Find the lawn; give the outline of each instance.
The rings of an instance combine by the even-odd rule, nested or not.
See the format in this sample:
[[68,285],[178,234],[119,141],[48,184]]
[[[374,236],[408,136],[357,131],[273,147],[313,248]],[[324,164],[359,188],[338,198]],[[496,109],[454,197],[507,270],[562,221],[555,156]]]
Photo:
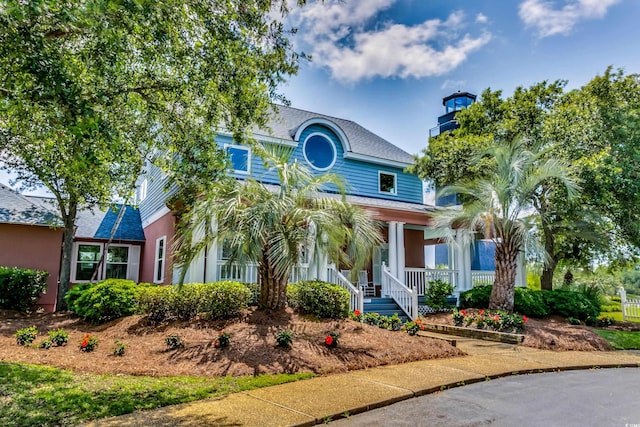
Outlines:
[[[614,318],[613,319],[618,322],[622,322],[623,320],[622,312],[621,311],[617,311],[615,312],[601,312],[600,315],[601,316]],[[640,323],[640,319],[636,318],[629,318],[625,320],[628,322],[633,322]]]
[[593,329],[596,333],[609,342],[612,347],[619,350],[632,349],[640,349],[640,331],[621,331],[611,330]]
[[141,376],[76,374],[71,371],[35,365],[0,362],[0,408],[0,426],[47,426],[74,425],[94,419],[125,414],[140,409],[149,409],[211,397],[217,397],[241,391],[270,386],[312,377],[311,373],[269,375],[238,377],[147,377]]

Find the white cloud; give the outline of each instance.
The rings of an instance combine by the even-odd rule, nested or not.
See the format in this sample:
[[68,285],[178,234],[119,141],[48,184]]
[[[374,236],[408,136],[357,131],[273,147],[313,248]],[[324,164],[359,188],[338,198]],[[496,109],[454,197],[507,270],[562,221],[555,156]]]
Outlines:
[[464,33],[465,18],[462,12],[452,12],[446,20],[431,19],[412,26],[391,22],[379,22],[375,20],[379,13],[391,7],[396,0],[376,0],[358,1],[326,0],[322,2],[310,3],[301,9],[294,17],[299,27],[299,33],[312,50],[313,63],[329,69],[333,78],[342,82],[351,83],[375,77],[390,78],[398,77],[403,78],[412,77],[417,78],[440,75],[449,71],[461,64],[471,52],[479,49],[490,41],[492,35],[487,32],[475,37]]
[[541,0],[526,0],[519,6],[519,13],[520,17],[527,26],[536,28],[540,38],[558,34],[568,34],[579,21],[589,19],[602,18],[607,12],[609,8],[621,0],[570,0],[562,8],[556,8],[552,2]]
[[464,86],[466,86],[467,82],[466,80],[452,80],[449,79],[445,80],[441,87],[441,89],[459,89]]
[[488,22],[488,17],[485,15],[481,13],[478,13],[476,17],[476,22],[479,23],[483,24]]

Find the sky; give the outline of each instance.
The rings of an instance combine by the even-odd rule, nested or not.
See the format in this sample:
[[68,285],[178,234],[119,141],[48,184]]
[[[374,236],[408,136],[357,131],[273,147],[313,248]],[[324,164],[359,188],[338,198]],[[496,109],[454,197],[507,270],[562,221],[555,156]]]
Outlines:
[[[354,121],[412,154],[417,154],[427,146],[429,129],[435,126],[438,116],[444,113],[442,98],[459,90],[479,95],[485,88],[500,89],[509,97],[517,86],[527,86],[543,81],[568,80],[567,89],[579,88],[608,67],[621,68],[627,73],[640,73],[640,24],[640,0],[308,0],[305,7],[292,6],[289,23],[299,29],[293,40],[296,50],[312,56],[311,61],[302,61],[298,74],[280,88],[294,107]],[[0,171],[0,182],[8,184],[8,177]]]
[[289,20],[299,29],[294,39],[296,49],[312,56],[312,60],[302,62],[298,75],[291,78],[282,91],[294,107],[354,121],[412,154],[417,154],[427,146],[429,129],[435,126],[438,116],[444,113],[442,98],[459,90],[479,95],[484,89],[501,90],[506,98],[519,86],[528,86],[543,81],[568,80],[567,89],[579,88],[610,66],[624,69],[626,73],[640,73],[640,24],[640,0],[325,0],[311,1],[302,8],[295,8]]

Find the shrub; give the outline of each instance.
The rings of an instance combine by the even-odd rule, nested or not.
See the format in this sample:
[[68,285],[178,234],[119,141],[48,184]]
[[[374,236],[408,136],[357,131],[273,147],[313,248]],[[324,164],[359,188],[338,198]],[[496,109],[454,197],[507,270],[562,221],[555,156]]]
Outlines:
[[114,342],[114,346],[112,349],[112,354],[115,356],[123,356],[125,353],[127,345],[117,340]]
[[405,324],[405,329],[409,335],[413,336],[417,334],[417,332],[421,330],[421,328],[419,324],[413,321],[410,321]]
[[140,313],[145,314],[150,322],[157,323],[173,319],[190,320],[200,313],[206,313],[210,319],[226,318],[236,316],[243,310],[247,308],[251,293],[247,286],[238,282],[226,281],[202,284],[189,284],[151,288],[146,288],[140,291],[138,298],[139,302],[138,307]]
[[451,295],[454,289],[453,285],[442,280],[437,280],[429,282],[425,295],[425,304],[430,307],[437,310],[449,308],[449,304],[447,302],[447,297]]
[[85,283],[81,283],[73,285],[67,292],[64,297],[67,304],[68,310],[72,311],[77,313],[76,308],[76,303],[78,299],[82,296],[87,289],[95,285],[96,284],[87,282]]
[[581,321],[578,319],[573,317],[569,317],[566,319],[569,324],[574,325],[581,325]]
[[276,342],[279,347],[288,348],[290,348],[293,338],[293,332],[289,330],[281,330],[276,333],[275,338]]
[[549,314],[559,315],[565,317],[574,317],[584,321],[588,316],[597,317],[600,312],[600,306],[595,304],[591,300],[581,293],[572,291],[558,290],[549,291],[543,290],[542,292],[546,304],[549,310]]
[[306,314],[312,314],[320,318],[344,319],[348,317],[350,297],[349,292],[339,286],[319,281],[303,281],[297,283],[288,294],[293,294],[294,305],[296,309]]
[[22,311],[26,311],[35,305],[39,297],[47,288],[47,284],[48,272],[44,271],[20,268],[0,267],[0,308]]
[[475,287],[467,291],[461,293],[459,299],[459,308],[463,309],[466,308],[484,308],[488,307],[489,303],[492,286],[490,285],[484,285]]
[[607,327],[612,325],[616,322],[615,321],[612,317],[590,317],[592,316],[585,318],[585,324],[589,326],[598,327]]
[[545,302],[542,292],[532,290],[527,288],[515,287],[514,304],[514,311],[525,314],[530,317],[539,318],[545,317],[549,315],[549,309]]
[[334,332],[329,332],[325,338],[324,342],[327,347],[332,348],[337,348],[339,339],[340,335],[338,333]]
[[358,311],[357,309],[355,310],[349,314],[349,317],[350,319],[355,321],[360,322],[362,321],[362,314],[359,309]]
[[81,342],[79,347],[81,351],[86,352],[91,352],[95,350],[98,346],[98,339],[92,335],[90,334],[85,334],[82,341]]
[[122,317],[135,314],[138,302],[138,294],[141,289],[148,286],[147,284],[136,285],[133,281],[118,279],[108,279],[80,290],[80,296],[74,299],[72,310],[78,315],[84,319],[94,324],[101,324]]
[[38,332],[35,326],[24,328],[17,330],[15,334],[16,340],[18,345],[22,345],[24,346],[29,345],[37,338]]
[[184,348],[184,343],[182,339],[177,335],[168,335],[165,339],[165,343],[168,349],[170,350],[174,350],[180,348]]
[[260,290],[260,285],[256,283],[249,283],[244,285],[249,289],[250,293],[250,295],[248,303],[249,306],[258,306],[260,294],[261,288]]
[[66,345],[69,339],[69,334],[65,331],[63,329],[59,329],[57,330],[49,331],[48,334],[49,338],[48,338],[51,343],[56,346],[62,346]]
[[218,338],[214,341],[214,347],[217,348],[224,348],[229,346],[231,337],[230,334],[223,331],[222,330],[219,334]]
[[46,340],[41,341],[38,346],[41,349],[45,349],[47,350],[51,348],[53,344],[52,343],[49,339],[44,339]]

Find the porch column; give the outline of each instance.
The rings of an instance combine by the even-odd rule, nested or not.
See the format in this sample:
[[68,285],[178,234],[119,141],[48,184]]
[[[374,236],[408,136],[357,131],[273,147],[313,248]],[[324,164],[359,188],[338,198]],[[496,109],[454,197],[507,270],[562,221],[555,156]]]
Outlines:
[[388,224],[389,264],[389,268],[391,273],[394,277],[398,277],[397,263],[398,257],[397,234],[397,221],[392,221]]
[[527,287],[526,267],[524,253],[520,252],[517,258],[517,264],[516,277],[515,286],[523,287]]
[[454,262],[455,263],[454,267],[458,272],[458,283],[456,283],[456,291],[464,291],[470,286],[471,274],[470,270],[471,266],[470,260],[469,247],[465,242],[464,231],[456,229]]
[[328,281],[328,275],[327,271],[328,267],[328,257],[326,252],[319,252],[317,257],[318,261],[317,270],[317,279],[321,281]]
[[214,243],[210,245],[210,246],[206,252],[206,258],[205,263],[206,267],[205,276],[205,282],[214,282],[219,279],[218,266],[218,257],[219,253],[218,246]]
[[401,283],[405,283],[405,255],[404,232],[404,223],[400,222],[396,224],[397,238],[397,277]]

